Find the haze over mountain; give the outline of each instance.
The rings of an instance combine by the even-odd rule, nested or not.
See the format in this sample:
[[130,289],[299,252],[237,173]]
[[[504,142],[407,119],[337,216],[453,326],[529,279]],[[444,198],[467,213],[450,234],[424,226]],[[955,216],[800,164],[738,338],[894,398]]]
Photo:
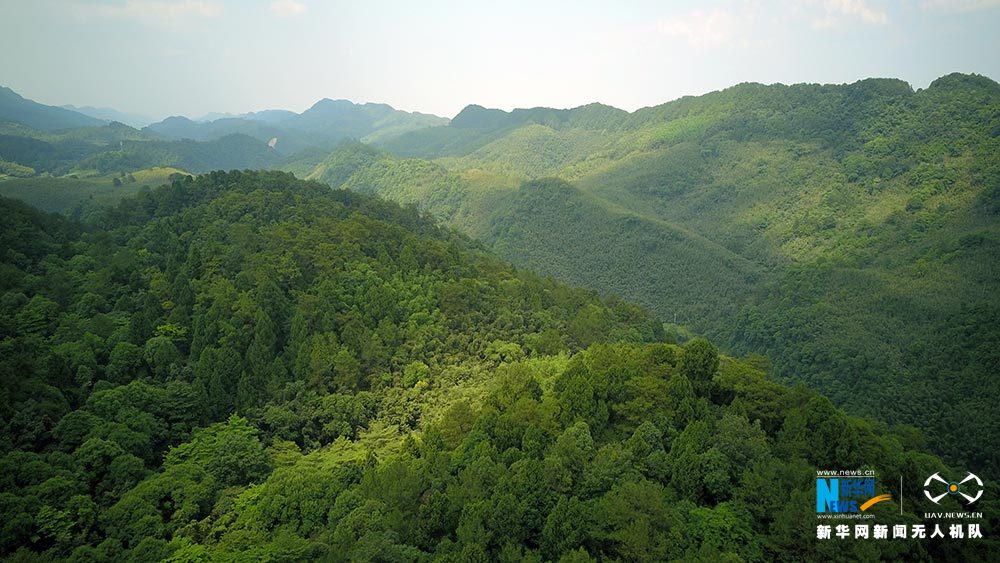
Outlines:
[[0,122],[14,122],[33,128],[45,131],[102,125],[104,121],[67,109],[41,104],[24,98],[9,88],[0,86]]
[[141,128],[157,121],[157,119],[147,116],[136,114],[124,113],[112,108],[103,107],[99,108],[88,106],[79,107],[71,105],[64,105],[63,108],[108,122],[115,121],[128,125],[135,128]]
[[[388,140],[412,130],[448,123],[447,119],[429,115],[398,111],[385,104],[354,104],[345,100],[323,99],[301,114],[283,110],[267,110],[200,123],[177,115],[137,130],[116,119],[109,123],[68,109],[51,107],[28,100],[5,88],[0,94],[0,174],[30,176],[36,173],[81,174],[127,172],[160,166],[176,167],[191,172],[205,172],[215,169],[269,168],[284,164],[291,169],[308,171],[324,158],[331,148],[345,139]],[[122,117],[113,110],[101,110],[104,115]]]
[[175,116],[150,125],[146,129],[170,139],[213,140],[234,133],[245,134],[265,142],[276,139],[274,148],[287,155],[309,148],[328,148],[345,139],[356,139],[368,142],[384,140],[415,130],[449,123],[447,119],[431,115],[399,111],[385,104],[355,104],[346,100],[322,99],[300,114],[285,110],[267,110],[206,121],[194,121],[185,117]]
[[[234,0],[49,0],[45,2],[9,2],[0,29],[0,52],[18,54],[0,59],[2,81],[28,97],[57,105],[73,103],[157,116],[182,115],[194,118],[212,111],[239,114],[249,109],[278,107],[301,111],[325,96],[385,102],[391,106],[452,117],[470,103],[506,109],[537,106],[567,108],[597,101],[632,111],[686,95],[699,95],[745,81],[772,83],[849,83],[868,77],[899,77],[921,88],[950,71],[974,72],[1000,79],[1000,40],[994,30],[1000,27],[1000,6],[994,0],[803,0],[796,2],[749,2],[725,0],[632,1],[628,10],[609,2],[584,2],[567,9],[566,4],[513,0],[503,6],[447,0],[430,3],[387,2],[364,6],[306,0],[264,0],[250,3]],[[77,36],[86,33],[67,50],[64,38]]]
[[[69,110],[36,104],[11,92],[9,99],[18,100],[16,104],[8,104],[9,111],[0,123],[0,174],[22,178],[40,175],[61,175],[71,174],[75,177],[116,174],[136,171],[151,167],[174,166],[192,172],[204,172],[221,168],[254,168],[275,166],[282,157],[263,142],[242,134],[231,134],[205,142],[164,140],[162,136],[147,130],[138,130],[118,122],[107,123]],[[74,123],[85,123],[82,127],[67,127]],[[41,129],[29,127],[28,122]]]

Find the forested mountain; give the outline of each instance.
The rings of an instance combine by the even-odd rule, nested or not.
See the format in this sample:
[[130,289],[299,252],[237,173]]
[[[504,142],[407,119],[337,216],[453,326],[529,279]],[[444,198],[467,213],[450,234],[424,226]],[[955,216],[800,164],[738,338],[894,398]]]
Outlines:
[[143,140],[155,140],[150,136],[132,128],[117,123],[98,127],[85,127],[52,132],[43,132],[15,123],[0,123],[0,174],[15,177],[29,177],[42,174],[65,175],[74,169],[79,162],[97,153],[118,148],[124,141]]
[[[779,380],[805,382],[850,411],[917,425],[927,434],[934,450],[971,467],[998,467],[1000,421],[976,416],[1000,397],[990,378],[1000,366],[996,272],[1000,183],[998,84],[974,75],[948,75],[920,92],[897,80],[875,79],[841,86],[748,84],[629,113],[596,103],[567,111],[539,108],[506,112],[470,105],[448,124],[395,134],[435,118],[396,111],[386,105],[324,100],[302,114],[273,110],[200,124],[178,117],[160,123],[173,137],[198,136],[214,140],[165,140],[151,129],[141,131],[119,124],[44,132],[14,123],[0,125],[0,192],[48,209],[88,215],[97,204],[135,193],[146,182],[130,180],[220,169],[278,168],[327,183],[420,206],[521,266],[646,304],[676,331],[708,335],[732,354],[757,353],[770,357]],[[294,130],[304,149],[289,155],[289,131]],[[378,146],[336,140],[358,136]],[[880,407],[889,401],[900,405],[889,412]],[[341,142],[331,155],[322,147]],[[263,141],[279,137],[274,149]]]
[[125,141],[113,149],[97,153],[77,163],[78,168],[105,173],[137,170],[154,166],[170,166],[197,173],[220,169],[269,169],[281,161],[280,155],[264,143],[246,135],[237,133],[208,141],[201,142],[189,140],[171,141]]
[[[361,139],[367,142],[384,141],[409,131],[447,123],[446,119],[431,115],[396,110],[385,104],[354,104],[345,100],[323,99],[301,114],[282,110],[270,110],[201,122],[178,116],[171,117],[138,130],[119,121],[137,122],[128,115],[109,123],[65,108],[45,106],[23,98],[5,87],[0,92],[0,180],[34,177],[39,175],[89,177],[135,172],[153,167],[175,167],[195,174],[222,169],[284,169],[305,176],[339,143],[347,139]],[[116,117],[114,111],[89,108],[92,113]]]
[[328,150],[343,139],[360,139],[368,142],[386,140],[413,130],[444,124],[447,120],[433,115],[404,112],[385,104],[355,104],[346,100],[322,99],[301,114],[282,110],[270,110],[246,114],[238,117],[226,117],[206,122],[197,122],[184,117],[174,116],[148,126],[148,130],[173,140],[187,139],[207,141],[238,133],[247,135],[264,142],[275,139],[274,148],[283,154],[290,155],[312,147],[321,147]]
[[[539,124],[549,130],[572,130],[575,138],[579,138],[597,133],[606,134],[611,130],[619,129],[628,114],[621,110],[600,104],[591,104],[570,110],[559,110],[548,108],[516,109],[511,112],[471,105],[462,110],[449,124],[413,131],[382,143],[393,153],[401,156],[427,158],[467,155],[499,139],[512,134],[516,136],[520,127]],[[559,147],[539,147],[548,152]]]
[[[697,338],[681,346],[666,342],[661,325],[643,308],[516,270],[470,240],[407,208],[277,172],[216,172],[127,198],[89,223],[78,223],[0,198],[4,221],[0,226],[0,377],[4,378],[0,400],[0,555],[17,560],[283,560],[478,561],[927,559],[988,560],[996,548],[997,489],[992,481],[980,507],[990,516],[981,541],[816,542],[815,468],[877,468],[886,475],[921,475],[950,470],[925,450],[913,429],[849,417],[811,390],[781,386],[750,363],[719,355],[711,343]],[[887,490],[908,502],[884,501],[871,510],[910,523],[923,508],[918,480],[908,480],[901,492],[886,478]]]
[[55,211],[80,217],[138,192],[167,182],[171,175],[223,169],[271,168],[285,161],[264,143],[243,135],[232,135],[212,141],[165,141],[151,133],[138,130],[120,123],[48,132],[39,131],[15,123],[0,123],[0,196],[19,199],[45,211]]
[[41,104],[24,98],[9,88],[0,86],[0,122],[15,122],[31,128],[47,131],[83,127],[87,127],[103,125],[105,121],[74,111],[58,107]]
[[263,142],[242,134],[234,134],[209,141],[167,141],[145,130],[141,131],[120,123],[115,122],[104,126],[79,128],[53,132],[43,132],[14,123],[0,123],[0,181],[4,176],[30,177],[42,174],[61,176],[72,174],[79,176],[135,171],[154,166],[175,166],[191,172],[205,172],[218,169],[270,168],[281,161],[282,157]]
[[516,264],[569,281],[639,301],[664,318],[710,336],[730,352],[767,354],[780,380],[805,382],[851,412],[917,425],[926,432],[933,449],[971,467],[1000,468],[1000,419],[980,416],[1000,399],[993,379],[1000,368],[1000,304],[996,266],[1000,261],[1000,85],[982,76],[952,74],[917,92],[898,79],[870,79],[847,85],[744,85],[627,114],[598,104],[569,110],[534,109],[505,112],[470,105],[448,125],[408,133],[383,144],[388,153],[343,146],[313,171],[312,178],[420,206],[489,245]]

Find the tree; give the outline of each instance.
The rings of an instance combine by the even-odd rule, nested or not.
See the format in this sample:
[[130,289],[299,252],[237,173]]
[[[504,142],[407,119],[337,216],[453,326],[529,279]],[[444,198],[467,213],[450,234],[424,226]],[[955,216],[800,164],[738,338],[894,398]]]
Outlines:
[[546,518],[544,526],[541,534],[540,547],[543,556],[550,560],[556,560],[563,554],[579,547],[588,536],[588,512],[582,502],[576,497],[569,497],[561,496]]
[[680,362],[680,372],[701,388],[703,384],[710,381],[717,371],[719,366],[719,357],[717,348],[705,339],[697,338],[690,341],[684,346]]
[[155,336],[146,342],[143,353],[143,358],[150,368],[154,377],[161,380],[165,380],[170,376],[173,369],[182,362],[183,358],[172,339],[166,336]]
[[171,450],[163,464],[168,467],[185,463],[193,463],[207,471],[221,485],[242,485],[259,480],[267,474],[270,468],[265,452],[257,436],[257,430],[244,418],[234,415],[223,423],[218,423],[196,432],[191,441]]
[[111,352],[105,372],[108,379],[114,383],[123,384],[135,379],[145,376],[145,362],[143,358],[143,350],[138,346],[129,342],[119,342]]
[[230,348],[222,348],[208,347],[202,352],[196,368],[196,377],[205,393],[203,399],[214,420],[220,418],[233,411],[235,404],[235,393],[242,371],[243,363],[240,357]]

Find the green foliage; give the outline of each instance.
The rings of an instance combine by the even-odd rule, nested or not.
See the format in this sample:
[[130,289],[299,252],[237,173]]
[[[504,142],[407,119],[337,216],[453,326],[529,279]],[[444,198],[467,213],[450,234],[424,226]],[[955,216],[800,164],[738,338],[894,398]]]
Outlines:
[[0,179],[4,176],[8,176],[20,178],[31,177],[37,173],[33,168],[19,164],[14,162],[10,162],[0,159]]
[[[746,84],[625,114],[588,106],[571,110],[531,109],[508,113],[470,105],[448,125],[408,133],[383,145],[394,155],[437,159],[424,166],[382,158],[352,177],[370,177],[390,168],[412,172],[387,175],[390,181],[357,183],[387,198],[416,205],[485,242],[514,263],[569,282],[617,294],[650,307],[659,317],[709,337],[731,353],[767,355],[778,378],[808,384],[852,412],[920,427],[934,450],[973,468],[998,468],[1000,420],[978,416],[1000,398],[993,380],[1000,334],[996,329],[998,280],[992,265],[1000,258],[998,141],[1000,85],[983,76],[951,74],[918,91],[898,79],[869,79],[846,85],[776,85]],[[447,169],[429,189],[413,190],[433,164]],[[601,321],[591,315],[573,327],[579,342],[587,342],[586,327]]]
[[263,142],[241,134],[233,134],[216,139],[202,142],[190,140],[164,141],[124,141],[115,149],[101,151],[76,163],[76,167],[86,170],[95,170],[103,174],[114,172],[139,170],[153,166],[168,166],[199,173],[222,169],[259,169],[273,167],[280,157]]
[[[279,162],[280,156],[262,142],[245,135],[235,134],[203,142],[191,140],[166,141],[120,124],[114,124],[101,128],[72,130],[60,133],[42,133],[26,128],[13,128],[0,125],[0,179],[5,175],[26,178],[42,172],[45,181],[17,185],[39,185],[68,190],[70,185],[54,184],[48,175],[60,175],[72,180],[79,178],[83,187],[93,184],[119,190],[140,181],[133,173],[149,168],[168,167],[199,172],[221,169],[270,168]],[[145,184],[154,186],[166,181],[165,175]],[[94,174],[105,177],[97,181],[85,182]],[[73,206],[63,205],[67,210]],[[31,194],[24,194],[26,200]]]
[[215,424],[200,430],[193,435],[190,441],[172,449],[164,460],[164,468],[185,464],[193,464],[204,470],[222,485],[244,485],[261,479],[268,472],[268,463],[263,448],[256,435],[256,430],[243,418],[232,416],[227,422]]
[[99,125],[101,121],[83,114],[63,108],[40,104],[22,97],[9,88],[0,86],[0,122],[16,122],[39,129],[48,130]]
[[697,338],[685,344],[680,359],[680,372],[690,380],[694,382],[701,382],[710,381],[717,372],[719,365],[719,354],[715,347],[705,339]]
[[[320,180],[422,206],[420,211],[280,173],[216,172],[199,177],[173,176],[171,184],[83,215],[85,222],[46,216],[2,198],[0,309],[0,556],[16,559],[142,560],[655,561],[984,559],[996,549],[994,529],[980,542],[867,542],[817,544],[812,526],[815,468],[876,467],[881,475],[924,475],[951,469],[926,451],[920,430],[850,417],[835,404],[930,428],[926,442],[975,468],[996,465],[996,447],[970,452],[967,444],[994,444],[997,434],[990,412],[995,349],[993,182],[995,83],[974,77],[949,76],[918,93],[899,81],[875,80],[842,87],[747,85],[626,115],[605,106],[505,113],[470,107],[449,126],[402,136],[398,146],[449,157],[436,162],[397,158],[359,144],[342,144],[316,171]],[[642,307],[515,270],[457,232],[434,224],[427,210],[460,225],[516,261],[605,290],[617,289],[713,336],[728,349],[769,353],[777,376],[830,391],[836,403],[803,387],[789,389],[759,370],[769,362],[726,358],[705,338],[667,345],[661,323]],[[108,170],[163,158],[192,143],[121,139],[89,163]],[[915,480],[900,491],[887,479],[885,486],[908,501],[882,507],[908,521],[927,508]],[[894,415],[878,408],[891,392],[906,400]],[[90,131],[63,141],[120,135],[128,131]],[[118,172],[119,190],[143,182]],[[332,101],[314,109],[335,113],[345,108]]]
[[152,187],[168,182],[169,175],[181,172],[173,168],[156,167],[147,170],[135,171],[132,175],[137,181],[115,185],[114,180],[120,180],[117,175],[90,176],[78,178],[73,176],[59,177],[38,177],[10,178],[0,181],[0,196],[21,200],[43,211],[57,212],[79,218],[92,218],[103,207],[113,205],[123,198],[135,195]]
[[[457,521],[458,513],[439,498],[440,519],[423,524],[421,540],[400,539],[401,507],[421,505],[410,489],[413,472],[372,474],[381,457],[394,455],[404,437],[445,413],[456,426],[437,434],[457,448],[477,420],[478,407],[444,409],[456,384],[490,385],[492,369],[520,360],[580,349],[585,342],[609,342],[627,333],[635,341],[655,340],[660,328],[644,310],[515,270],[451,231],[443,230],[414,211],[346,191],[335,191],[279,173],[217,173],[197,179],[178,175],[172,183],[100,213],[91,225],[40,214],[9,200],[0,200],[6,221],[0,235],[4,245],[0,372],[6,392],[0,398],[2,499],[5,519],[0,550],[5,557],[19,549],[55,556],[187,558],[205,555],[199,522],[238,504],[248,509],[217,549],[234,556],[303,557],[346,552],[358,557],[417,558]],[[529,443],[539,454],[549,439],[535,431],[523,432],[518,418],[507,435],[512,444]],[[297,472],[318,461],[332,488],[311,492]],[[378,498],[358,505],[336,495],[358,483]],[[567,327],[592,317],[601,321],[576,330],[587,338],[566,336]],[[317,509],[312,496],[341,505]],[[332,535],[316,542],[315,535],[328,526]],[[536,513],[533,526],[541,529],[545,514]],[[373,439],[371,451],[354,446]]]

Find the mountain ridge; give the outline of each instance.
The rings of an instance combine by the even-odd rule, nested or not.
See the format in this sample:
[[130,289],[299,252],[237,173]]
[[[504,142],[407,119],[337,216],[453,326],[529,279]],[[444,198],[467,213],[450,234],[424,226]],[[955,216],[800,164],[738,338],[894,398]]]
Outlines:
[[62,105],[63,108],[109,122],[119,122],[138,129],[157,121],[157,119],[148,116],[132,113],[122,112],[110,107],[99,107],[87,106],[79,107],[72,105]]
[[13,121],[34,128],[49,131],[82,127],[103,125],[105,121],[63,108],[38,103],[23,97],[8,87],[0,86],[0,122],[7,121]]
[[[909,523],[925,510],[962,509],[953,497],[933,505],[920,494],[924,475],[958,472],[928,452],[913,429],[848,416],[816,392],[773,382],[757,360],[727,357],[702,338],[678,346],[645,308],[517,270],[469,239],[409,207],[273,172],[216,172],[187,177],[122,201],[83,225],[0,197],[3,277],[0,371],[6,392],[0,399],[0,489],[8,522],[0,539],[0,556],[27,559],[121,560],[321,560],[394,561],[789,560],[832,559],[987,559],[997,544],[990,519],[983,522],[981,541],[816,541],[816,468],[861,467],[908,479],[882,478],[877,489],[891,497],[868,513]],[[991,515],[996,509],[995,485],[977,508]],[[524,189],[545,195],[566,186],[537,184]]]
[[417,128],[447,122],[445,118],[427,114],[397,110],[388,104],[372,103],[356,104],[347,100],[323,98],[299,114],[286,110],[266,110],[201,122],[175,116],[148,126],[149,130],[173,140],[187,138],[203,141],[210,141],[231,133],[244,133],[264,142],[276,139],[275,149],[287,156],[319,145],[328,150],[344,139],[378,139],[390,138]]
[[[1000,258],[1000,231],[994,217],[1000,207],[1000,85],[987,77],[952,73],[919,90],[898,79],[867,79],[841,85],[766,85],[749,82],[698,97],[688,97],[617,116],[615,126],[592,133],[572,110],[503,112],[472,105],[448,125],[407,133],[381,146],[399,161],[378,157],[342,185],[421,207],[473,236],[483,238],[505,259],[580,285],[627,295],[669,320],[679,311],[681,320],[737,352],[771,355],[778,374],[792,374],[856,413],[871,414],[890,396],[906,396],[908,406],[892,412],[893,420],[921,426],[937,450],[981,467],[1000,465],[998,457],[957,446],[956,435],[975,436],[990,444],[1000,432],[996,422],[974,423],[978,399],[957,389],[967,385],[987,389],[992,357],[977,351],[1000,345],[997,331],[981,329],[952,344],[927,327],[987,326],[997,307],[989,296],[1000,291],[987,266]],[[642,219],[653,218],[697,234],[753,263],[762,276],[751,278],[731,271],[720,261],[688,262],[702,268],[670,272],[668,257],[684,255],[668,245],[658,248],[657,226]],[[544,199],[515,188],[552,176],[571,183],[572,191],[593,198]],[[629,231],[615,223],[613,209],[627,210],[637,221]],[[955,391],[937,395],[924,385],[953,378]],[[931,350],[944,348],[960,359],[956,365],[939,357],[926,367]],[[713,285],[734,299],[714,300]],[[701,293],[681,291],[693,283]],[[664,279],[652,284],[653,271]],[[601,256],[600,266],[587,252]],[[957,419],[948,410],[967,413]],[[900,383],[915,376],[922,382]]]

